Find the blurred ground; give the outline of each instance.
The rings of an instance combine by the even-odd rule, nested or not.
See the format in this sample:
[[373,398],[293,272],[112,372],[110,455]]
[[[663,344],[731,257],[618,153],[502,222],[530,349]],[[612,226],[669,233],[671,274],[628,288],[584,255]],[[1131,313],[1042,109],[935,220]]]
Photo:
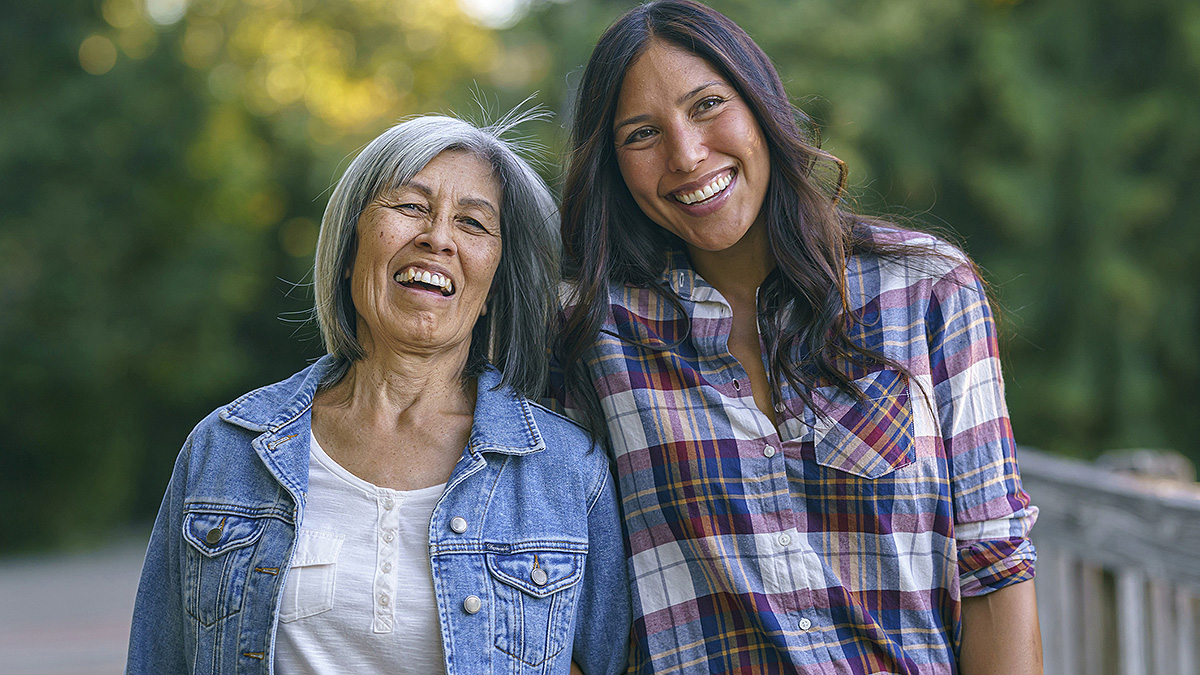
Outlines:
[[0,665],[0,670],[7,675],[105,675],[123,673],[132,609],[146,543],[144,539],[126,537],[110,546],[92,552],[0,559]]

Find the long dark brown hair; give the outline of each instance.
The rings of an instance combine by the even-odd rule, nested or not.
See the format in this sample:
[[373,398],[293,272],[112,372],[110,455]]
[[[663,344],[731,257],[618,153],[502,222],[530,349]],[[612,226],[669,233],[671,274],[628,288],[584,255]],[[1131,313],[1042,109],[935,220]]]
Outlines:
[[[666,266],[668,251],[683,247],[680,239],[652,222],[635,203],[618,169],[613,132],[616,105],[625,73],[655,39],[702,57],[735,88],[756,118],[769,148],[770,177],[763,205],[769,248],[777,264],[758,292],[759,329],[767,351],[773,403],[782,401],[779,381],[785,377],[807,406],[813,407],[809,389],[817,383],[830,384],[859,399],[864,395],[852,384],[855,369],[880,364],[906,371],[903,367],[850,339],[853,317],[848,305],[845,272],[849,254],[874,254],[892,258],[936,254],[932,248],[879,240],[871,236],[871,225],[897,226],[854,214],[839,204],[847,180],[844,163],[819,148],[815,124],[792,104],[771,61],[745,31],[719,12],[690,0],[656,0],[624,14],[601,37],[585,69],[576,103],[561,212],[565,277],[575,284],[575,295],[554,353],[566,376],[566,389],[583,412],[591,432],[604,437],[604,421],[581,357],[598,336],[607,308],[610,283],[658,287],[682,314],[681,304],[657,283]],[[793,348],[803,344],[807,357],[797,364],[791,357]]]

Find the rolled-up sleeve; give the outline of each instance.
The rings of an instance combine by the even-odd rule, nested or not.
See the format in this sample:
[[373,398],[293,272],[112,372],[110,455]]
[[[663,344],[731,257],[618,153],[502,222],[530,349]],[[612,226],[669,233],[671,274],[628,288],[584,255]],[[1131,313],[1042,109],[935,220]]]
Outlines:
[[961,595],[965,597],[982,595],[1033,577],[1037,554],[1028,536],[1038,514],[1020,483],[1015,443],[1005,401],[995,322],[982,283],[968,264],[962,264],[935,283],[926,319],[932,381],[952,491]]

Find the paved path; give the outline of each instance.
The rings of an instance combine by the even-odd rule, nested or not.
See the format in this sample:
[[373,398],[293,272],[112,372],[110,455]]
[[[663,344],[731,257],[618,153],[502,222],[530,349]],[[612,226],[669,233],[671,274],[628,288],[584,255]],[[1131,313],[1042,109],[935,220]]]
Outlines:
[[134,599],[146,541],[127,539],[119,544],[89,553],[51,556],[0,558],[0,672],[4,675],[105,675],[122,673]]

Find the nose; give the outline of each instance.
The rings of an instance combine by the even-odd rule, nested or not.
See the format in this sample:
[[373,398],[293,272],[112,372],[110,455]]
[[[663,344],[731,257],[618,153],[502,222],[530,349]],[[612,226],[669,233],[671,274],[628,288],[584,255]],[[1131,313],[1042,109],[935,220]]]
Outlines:
[[437,254],[455,254],[457,249],[453,236],[454,226],[451,214],[441,213],[436,213],[426,221],[424,229],[415,238],[416,245],[424,250]]
[[708,152],[701,130],[690,124],[681,124],[667,134],[668,168],[674,172],[688,173],[696,169],[707,156]]

